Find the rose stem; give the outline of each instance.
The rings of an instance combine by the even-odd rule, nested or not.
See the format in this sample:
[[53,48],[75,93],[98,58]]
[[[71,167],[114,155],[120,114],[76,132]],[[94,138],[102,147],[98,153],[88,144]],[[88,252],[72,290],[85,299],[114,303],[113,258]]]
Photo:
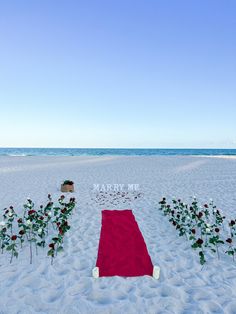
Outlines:
[[188,240],[186,232],[185,233],[186,240]]
[[13,250],[12,250],[11,254],[10,265],[12,263],[13,255]]
[[[12,263],[13,255],[13,249],[12,247],[11,254],[10,265]],[[13,241],[12,244],[13,246]]]
[[30,240],[29,238],[30,244],[30,264],[32,264],[32,243],[31,239],[32,241],[31,236],[31,231],[30,234]]
[[36,255],[38,255],[38,252],[37,243],[35,242]]
[[218,247],[217,243],[216,246],[216,247],[218,259],[220,259]]
[[223,231],[225,231],[224,224],[222,221],[222,225]]

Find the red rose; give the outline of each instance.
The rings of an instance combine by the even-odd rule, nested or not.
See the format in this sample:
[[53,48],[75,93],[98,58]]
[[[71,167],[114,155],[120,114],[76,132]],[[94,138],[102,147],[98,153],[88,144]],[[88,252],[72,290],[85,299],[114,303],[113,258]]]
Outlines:
[[203,244],[203,240],[199,238],[196,242],[198,245],[202,245]]
[[62,228],[59,228],[59,232],[62,236],[64,233]]
[[11,238],[12,241],[15,241],[17,238],[16,234],[15,236],[14,234]]
[[190,231],[194,234],[196,234],[196,230],[194,229],[193,229]]
[[40,220],[44,220],[44,217],[42,216],[41,215]]
[[25,231],[24,230],[20,230],[19,233],[20,235],[24,235],[25,233]]
[[49,246],[51,248],[54,250],[54,243],[50,243]]
[[33,210],[31,210],[27,212],[29,213],[27,214],[31,215],[35,213],[37,211]]
[[203,215],[203,213],[201,212],[199,212],[198,216],[199,220]]
[[19,223],[19,224],[24,222],[22,220],[21,218],[16,221]]

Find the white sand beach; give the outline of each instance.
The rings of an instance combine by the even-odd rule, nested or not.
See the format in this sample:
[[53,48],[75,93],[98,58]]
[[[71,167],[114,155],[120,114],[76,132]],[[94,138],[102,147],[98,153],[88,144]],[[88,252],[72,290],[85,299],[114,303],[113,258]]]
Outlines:
[[[46,255],[46,250],[42,250],[30,266],[27,250],[20,251],[18,259],[9,264],[9,255],[0,254],[0,314],[63,313],[94,313],[98,314],[119,313],[135,314],[174,313],[190,314],[213,313],[236,313],[236,263],[228,256],[221,254],[220,260],[211,257],[202,269],[197,253],[191,248],[191,244],[178,234],[159,210],[158,203],[163,196],[169,197],[176,196],[188,202],[194,194],[203,204],[212,198],[216,204],[229,219],[236,218],[236,159],[197,157],[169,157],[163,156],[135,157],[107,156],[105,157],[0,157],[0,210],[12,205],[19,214],[28,196],[38,205],[46,201],[49,192],[55,200],[60,194],[60,183],[67,178],[75,182],[75,193],[71,194],[77,201],[75,212],[71,219],[71,228],[65,238],[64,250],[55,260],[54,264],[50,266],[50,260]],[[101,209],[132,209],[144,238],[153,263],[161,268],[160,280],[156,280],[148,276],[132,278],[111,277],[94,279],[91,274],[96,262],[101,223],[101,211]],[[130,194],[131,200],[115,199],[109,192],[104,199],[97,200],[93,184],[139,184],[140,197],[136,199]]]

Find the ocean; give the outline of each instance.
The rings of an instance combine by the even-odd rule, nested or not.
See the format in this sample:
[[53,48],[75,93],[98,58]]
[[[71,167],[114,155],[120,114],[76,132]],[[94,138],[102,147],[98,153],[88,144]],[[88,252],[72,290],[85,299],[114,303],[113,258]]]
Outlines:
[[157,148],[147,149],[142,148],[138,149],[124,148],[125,149],[119,148],[0,148],[0,156],[100,156],[109,155],[132,156],[148,156],[155,155],[174,156],[179,155],[183,156],[198,155],[203,155],[208,156],[217,155],[215,156],[225,155],[229,156],[236,155],[236,149],[161,149]]

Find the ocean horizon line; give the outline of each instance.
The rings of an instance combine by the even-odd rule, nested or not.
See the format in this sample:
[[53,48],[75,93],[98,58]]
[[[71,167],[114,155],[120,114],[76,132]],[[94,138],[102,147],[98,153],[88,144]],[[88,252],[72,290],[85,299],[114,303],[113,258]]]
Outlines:
[[51,148],[47,147],[43,148],[35,147],[10,147],[6,148],[0,147],[0,156],[65,156],[127,156],[178,156],[176,155],[185,156],[225,156],[236,156],[236,149],[228,148],[227,149],[223,148],[58,148]]
[[21,146],[0,146],[0,150],[3,149],[97,149],[108,150],[106,149],[118,150],[122,149],[127,150],[236,150],[236,146],[235,148],[228,148],[210,147],[198,147],[200,148],[194,147],[177,147],[179,148],[171,147],[50,147],[30,146],[25,146],[27,147]]

